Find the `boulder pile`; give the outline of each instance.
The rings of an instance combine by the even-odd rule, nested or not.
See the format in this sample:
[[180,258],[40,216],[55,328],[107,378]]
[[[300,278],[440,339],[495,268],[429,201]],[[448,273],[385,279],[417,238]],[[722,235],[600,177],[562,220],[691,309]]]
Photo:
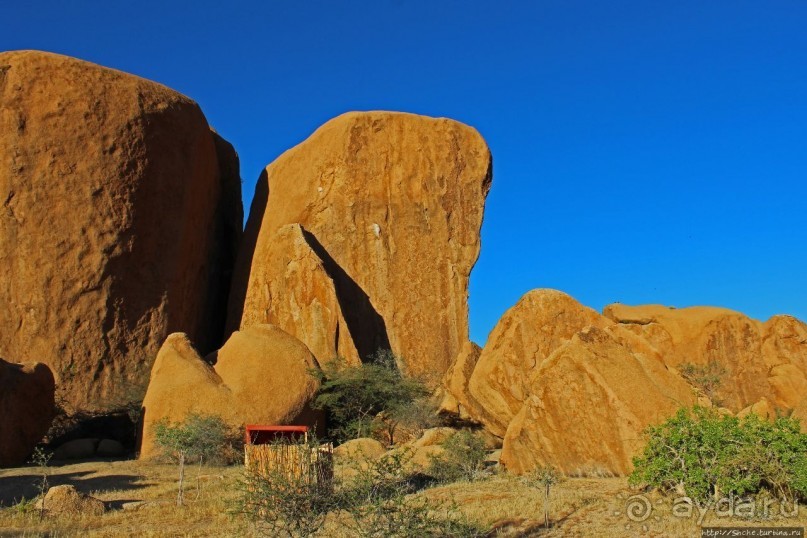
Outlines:
[[[629,472],[645,428],[694,403],[719,407],[726,413],[807,418],[807,325],[789,316],[776,316],[763,323],[721,308],[608,305],[601,315],[558,290],[532,290],[504,314],[482,348],[469,341],[467,300],[470,274],[480,252],[480,231],[492,174],[491,152],[477,130],[453,120],[392,112],[350,112],[332,119],[266,167],[259,179],[244,232],[238,154],[210,127],[196,102],[160,84],[73,58],[35,51],[0,52],[0,355],[16,364],[0,360],[0,466],[22,463],[53,420],[55,399],[67,412],[89,416],[139,405],[144,389],[141,455],[154,456],[155,424],[181,421],[190,413],[219,415],[234,428],[249,423],[321,425],[322,415],[310,407],[319,383],[310,371],[338,357],[355,366],[379,351],[393,351],[404,374],[424,380],[441,399],[442,412],[480,425],[501,449],[500,463],[518,474],[549,463],[569,474],[621,475]],[[70,439],[62,454],[110,454],[124,448],[99,440],[115,436],[95,432]],[[434,430],[413,447],[425,454],[437,451],[443,430]],[[381,451],[364,439],[343,450]]]
[[[631,471],[631,460],[643,447],[642,430],[673,415],[678,408],[697,404],[721,407],[734,414],[756,413],[764,418],[793,413],[797,418],[807,385],[807,325],[791,317],[777,316],[763,323],[726,309],[701,307],[677,309],[659,306],[633,307],[617,304],[606,307],[603,315],[583,306],[562,292],[543,289],[529,292],[500,319],[474,364],[462,355],[446,377],[442,411],[475,420],[492,433],[503,438],[502,464],[515,473],[524,473],[538,466],[551,465],[570,475],[623,475]],[[697,372],[705,372],[720,379],[715,387],[702,382]],[[456,378],[463,371],[467,381]]]
[[232,334],[223,347],[204,358],[199,354],[185,334],[177,333],[169,336],[157,356],[143,405],[143,436],[141,446],[141,457],[149,458],[159,453],[154,441],[156,424],[162,420],[174,423],[183,421],[191,412],[201,415],[218,415],[234,429],[247,424],[305,424],[316,427],[321,419],[321,414],[310,409],[309,404],[319,385],[309,372],[317,364],[307,347],[291,335],[271,325],[254,325]]

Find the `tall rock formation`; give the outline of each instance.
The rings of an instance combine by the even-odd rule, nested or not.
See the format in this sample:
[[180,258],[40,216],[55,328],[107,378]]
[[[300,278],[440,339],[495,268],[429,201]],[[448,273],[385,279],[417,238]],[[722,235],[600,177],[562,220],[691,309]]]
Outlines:
[[49,368],[41,363],[13,364],[0,359],[0,467],[13,466],[23,464],[36,445],[42,438],[50,426],[54,415],[54,378]]
[[232,334],[221,349],[204,358],[195,350],[186,335],[179,333],[170,335],[160,350],[154,364],[148,389],[143,404],[144,413],[141,457],[147,458],[157,454],[155,443],[155,428],[159,421],[181,422],[191,413],[220,416],[228,425],[235,429],[247,424],[305,424],[316,427],[321,417],[319,412],[310,410],[309,404],[319,385],[309,371],[317,366],[313,356],[306,346],[289,334],[271,325],[254,325]]
[[[403,357],[404,369],[411,375],[428,377],[436,385],[468,339],[467,305],[468,279],[480,249],[479,235],[485,199],[491,183],[491,153],[476,130],[454,121],[400,113],[370,112],[345,114],[326,123],[304,142],[288,151],[267,167],[259,181],[237,266],[229,312],[229,330],[267,321],[299,336],[310,348],[318,350],[317,360],[327,361],[344,347],[362,359],[383,347]],[[280,230],[288,225],[299,225],[308,248],[320,259],[309,262],[323,268],[333,287],[318,275],[316,285],[285,280],[286,270],[275,258],[289,256],[282,243],[274,240]],[[324,313],[320,320],[306,319],[304,335],[294,321],[295,312],[308,309]],[[301,287],[309,291],[289,298],[288,294]],[[332,292],[339,306],[333,306]]]
[[240,186],[237,157],[230,146],[211,131],[197,103],[163,86],[131,75],[64,56],[32,51],[0,53],[0,274],[0,355],[14,361],[34,357],[50,366],[56,378],[59,399],[75,410],[96,411],[136,400],[148,376],[151,361],[169,332],[185,331],[203,351],[220,345],[228,284],[241,228]]

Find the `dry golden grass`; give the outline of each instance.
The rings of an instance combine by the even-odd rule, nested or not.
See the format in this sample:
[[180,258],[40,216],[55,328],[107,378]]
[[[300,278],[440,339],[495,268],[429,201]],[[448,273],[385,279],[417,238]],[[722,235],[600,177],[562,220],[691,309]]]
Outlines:
[[[228,502],[237,495],[236,484],[241,472],[241,467],[187,467],[186,505],[176,507],[177,479],[176,465],[149,463],[134,461],[90,462],[51,468],[50,484],[72,484],[79,490],[105,501],[112,509],[100,517],[77,515],[48,515],[40,522],[38,510],[23,512],[14,506],[0,510],[0,535],[43,536],[88,536],[95,537],[140,536],[146,537],[159,536],[196,537],[219,536],[248,536],[250,532],[243,521],[228,514]],[[36,494],[37,468],[30,467],[0,471],[0,499],[7,507],[13,498],[24,496],[29,499]],[[121,504],[132,501],[148,501],[137,510],[121,510]],[[201,475],[199,493],[197,498],[197,474]]]
[[[48,515],[40,522],[38,512],[30,508],[26,511],[13,501],[23,496],[29,499],[35,495],[36,468],[30,467],[0,471],[0,500],[6,508],[0,509],[0,536],[80,536],[84,537],[153,536],[201,537],[214,536],[253,536],[257,533],[240,517],[229,515],[230,502],[238,496],[237,483],[242,471],[241,467],[203,467],[198,498],[196,488],[197,467],[189,466],[187,477],[186,506],[176,507],[176,466],[132,461],[82,463],[51,468],[50,484],[74,484],[79,490],[106,501],[111,509],[102,516]],[[554,528],[543,530],[543,493],[514,477],[497,476],[486,480],[470,483],[459,483],[427,489],[417,494],[437,502],[455,502],[465,517],[488,528],[498,528],[503,536],[592,537],[619,538],[638,536],[647,537],[685,537],[700,536],[697,518],[684,519],[671,515],[671,502],[656,495],[649,497],[654,508],[652,516],[643,522],[630,521],[625,513],[627,500],[638,492],[628,488],[626,480],[618,478],[578,478],[566,480],[553,488],[550,515]],[[712,513],[701,523],[716,526],[807,526],[807,507],[795,518],[766,521],[718,518]],[[121,510],[120,505],[128,501],[148,501],[137,510]],[[321,535],[339,536],[333,517]]]

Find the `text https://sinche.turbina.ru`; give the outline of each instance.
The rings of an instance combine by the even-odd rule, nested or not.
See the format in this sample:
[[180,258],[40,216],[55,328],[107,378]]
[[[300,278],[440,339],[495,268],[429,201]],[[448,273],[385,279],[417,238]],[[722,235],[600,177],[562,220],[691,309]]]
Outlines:
[[[614,508],[613,515],[624,518],[626,530],[638,527],[647,532],[655,527],[662,527],[663,519],[672,518],[679,520],[690,520],[699,527],[702,537],[722,537],[739,538],[754,537],[777,538],[805,538],[805,528],[792,525],[798,520],[800,506],[797,501],[771,498],[750,498],[727,497],[703,503],[699,503],[688,497],[662,498],[653,501],[650,496],[638,494],[629,497],[617,496],[617,504]],[[764,521],[768,526],[744,527],[729,526],[741,522]],[[703,526],[706,522],[711,526]]]

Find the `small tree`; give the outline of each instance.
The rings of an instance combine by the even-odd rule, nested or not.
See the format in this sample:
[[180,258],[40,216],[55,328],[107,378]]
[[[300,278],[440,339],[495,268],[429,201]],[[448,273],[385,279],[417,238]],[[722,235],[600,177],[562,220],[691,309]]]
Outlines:
[[231,435],[230,429],[220,417],[212,415],[202,415],[193,413],[188,415],[184,421],[174,424],[170,423],[167,419],[163,419],[156,424],[155,431],[155,443],[165,455],[177,462],[179,470],[177,504],[181,506],[184,501],[184,482],[186,462],[198,458],[200,466],[202,462],[220,455],[227,445]]
[[43,519],[45,511],[45,496],[49,488],[49,473],[50,475],[49,463],[53,455],[47,452],[40,447],[36,447],[31,458],[31,462],[39,468],[39,478],[36,484],[40,500],[41,501],[39,515],[40,520]]
[[410,436],[419,437],[425,429],[438,425],[437,408],[432,399],[428,397],[418,397],[407,403],[403,402],[392,407],[387,411],[381,412],[374,418],[371,424],[371,431],[381,435],[388,446],[392,446],[396,443],[396,439],[400,439],[399,428],[403,427]]
[[332,426],[332,432],[339,441],[368,436],[380,425],[390,443],[394,443],[395,431],[403,419],[413,412],[412,407],[424,401],[429,392],[423,383],[416,379],[403,376],[397,366],[398,359],[388,351],[380,350],[365,363],[357,366],[347,366],[342,359],[336,359],[324,365],[323,369],[310,372],[322,383],[314,404],[315,408],[328,410]]
[[705,365],[697,365],[690,363],[685,363],[681,364],[680,369],[681,375],[697,387],[701,389],[706,396],[716,404],[720,403],[716,398],[716,392],[720,387],[727,372],[726,368],[721,364],[716,361],[712,360]]
[[525,481],[530,485],[542,489],[544,496],[544,511],[545,527],[549,528],[550,510],[550,501],[551,489],[563,480],[563,476],[558,470],[550,466],[545,467],[537,467],[525,477]]
[[767,490],[785,499],[807,499],[807,434],[801,432],[799,421],[782,416],[774,421],[766,421],[752,414],[742,418],[719,415],[715,410],[696,406],[692,410],[683,409],[662,424],[647,429],[648,442],[642,454],[634,459],[634,470],[628,481],[635,485],[647,485],[669,492],[682,487],[687,495],[697,501],[704,502],[725,495],[743,496]]
[[468,430],[463,430],[453,434],[442,445],[443,451],[440,455],[430,455],[430,465],[426,473],[441,482],[454,482],[462,480],[470,481],[478,478],[484,466],[484,461],[487,455],[487,451],[484,440],[479,436]]

